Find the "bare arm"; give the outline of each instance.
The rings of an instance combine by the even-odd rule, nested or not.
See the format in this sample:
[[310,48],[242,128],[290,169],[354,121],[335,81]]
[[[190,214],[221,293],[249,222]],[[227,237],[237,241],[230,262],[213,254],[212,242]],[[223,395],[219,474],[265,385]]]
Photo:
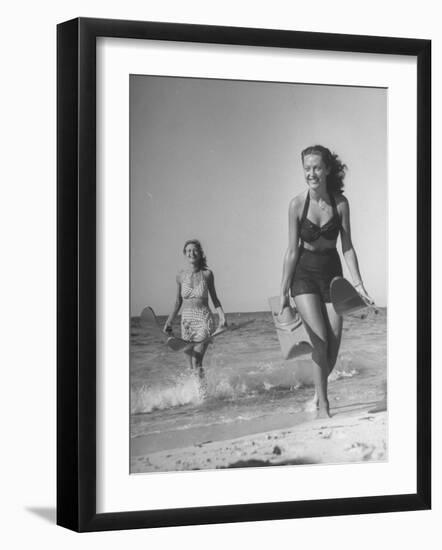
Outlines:
[[173,330],[171,326],[182,305],[181,288],[181,281],[179,273],[176,278],[177,286],[176,297],[172,312],[167,319],[163,328],[163,332],[169,333]]
[[299,244],[298,246],[299,236],[298,207],[298,201],[296,197],[290,202],[289,209],[289,238],[288,247],[285,254],[283,264],[283,271],[280,294],[280,314],[284,308],[289,305],[289,291],[299,254]]
[[350,215],[349,203],[346,198],[342,197],[339,208],[341,216],[341,241],[342,251],[354,285],[358,292],[370,300],[373,301],[369,296],[364,287],[363,281],[360,272],[357,256],[351,240]]
[[213,271],[209,271],[207,280],[210,297],[219,317],[219,327],[223,327],[227,325],[224,312],[221,304],[217,296],[215,287]]

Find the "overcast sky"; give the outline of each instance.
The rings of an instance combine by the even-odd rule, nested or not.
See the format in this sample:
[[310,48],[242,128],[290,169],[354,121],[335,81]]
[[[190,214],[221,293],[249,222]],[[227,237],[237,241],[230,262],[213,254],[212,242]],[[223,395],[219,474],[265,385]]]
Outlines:
[[288,240],[288,206],[292,197],[306,189],[300,157],[300,151],[311,144],[321,144],[336,152],[349,168],[345,182],[345,194],[350,202],[353,241],[367,290],[381,307],[387,303],[387,90],[383,89],[295,84],[235,81],[132,75],[130,80],[131,306],[131,315],[138,315],[145,305],[151,305],[159,315],[169,313],[174,303],[176,287],[175,274],[186,265],[182,252],[184,241],[190,238],[200,238],[214,274],[218,295],[226,312],[266,311],[268,297],[279,293],[283,258]]

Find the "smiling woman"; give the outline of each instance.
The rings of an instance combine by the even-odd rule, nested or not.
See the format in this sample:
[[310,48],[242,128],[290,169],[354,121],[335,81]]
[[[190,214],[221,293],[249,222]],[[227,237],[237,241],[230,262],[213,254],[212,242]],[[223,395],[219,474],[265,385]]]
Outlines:
[[[322,348],[318,340],[314,356],[320,364],[312,363],[310,337],[301,323],[301,315],[293,316],[288,308],[280,312],[279,282],[281,258],[286,247],[284,211],[291,197],[296,196],[297,221],[305,214],[299,234],[305,245],[293,277],[287,289],[300,303],[310,296],[326,308],[331,307],[329,292],[330,277],[343,274],[348,278],[345,261],[335,247],[345,222],[345,200],[342,194],[344,164],[324,146],[304,147],[310,143],[327,143],[341,153],[350,166],[347,198],[354,205],[353,216],[359,220],[355,233],[365,277],[377,299],[384,305],[386,272],[383,245],[386,222],[386,91],[382,88],[328,86],[293,83],[133,74],[130,79],[131,314],[131,472],[149,472],[153,468],[151,455],[176,445],[178,452],[172,465],[162,457],[156,464],[160,471],[191,469],[181,455],[186,445],[262,430],[262,418],[281,428],[316,416],[317,412],[305,413],[305,405],[313,396],[310,386],[317,377],[317,398],[323,415],[341,415],[344,400],[352,396],[343,380],[351,379],[360,386],[355,403],[367,403],[367,409],[384,394],[368,394],[364,376],[372,375],[380,386],[385,375],[386,311],[376,318],[377,343],[366,342],[372,321],[349,320],[340,343],[341,318],[331,311],[326,320],[332,334]],[[138,312],[148,304],[155,312],[168,339],[143,328]],[[217,330],[218,293],[228,314],[229,330]],[[323,390],[324,372],[334,367],[329,389]],[[182,242],[183,235],[201,236],[208,261],[198,240]],[[358,230],[376,217],[368,242],[366,232]],[[372,363],[360,354],[362,346],[377,360]],[[316,325],[304,314],[304,324],[310,323],[315,334]],[[205,469],[214,469],[213,459],[204,463]],[[374,277],[371,270],[375,253],[377,269]],[[352,138],[359,129],[362,137],[358,143]],[[301,164],[293,151],[303,151]],[[331,359],[322,359],[325,345]],[[162,269],[153,268],[151,257]],[[282,338],[288,349],[278,346]]]
[[[430,45],[427,41],[252,29],[80,19],[59,25],[58,89],[59,273],[58,408],[58,524],[82,531],[357,513],[368,513],[428,508],[430,504],[430,398],[429,253]],[[319,141],[339,151],[351,167],[351,184],[346,192],[356,224],[354,234],[365,278],[376,299],[386,305],[388,273],[388,346],[386,309],[374,319],[349,318],[328,395],[334,418],[310,422],[300,410],[310,389],[298,386],[291,363],[281,357],[270,312],[262,309],[280,278],[280,261],[286,243],[283,213],[292,196],[299,196],[294,220],[299,224],[307,196],[304,177],[297,178],[292,153]],[[197,395],[198,377],[183,367],[181,354],[171,352],[159,330],[146,331],[138,314],[145,303],[162,313],[171,294],[183,235],[203,235],[210,252],[210,267],[222,275],[217,281],[232,325],[253,320],[249,328],[219,338],[204,357],[209,393],[204,401]],[[310,187],[306,217],[321,235],[305,243],[305,255],[325,250],[335,213],[328,194],[319,196]],[[386,379],[387,357],[392,388],[388,401],[389,414],[371,412],[380,384]],[[406,271],[403,259],[403,207],[396,201],[386,202],[387,194],[408,196],[407,229],[410,235]],[[348,203],[333,193],[344,252]],[[191,293],[210,282],[192,265],[188,275]],[[229,468],[248,468],[243,472],[216,471],[176,475],[177,470]],[[363,460],[363,466],[334,467]],[[251,468],[284,464],[302,467]],[[320,152],[318,161],[331,167]]]
[[327,380],[335,365],[338,356],[342,332],[342,317],[336,313],[330,298],[330,284],[334,277],[342,277],[342,267],[336,247],[337,239],[340,233],[343,254],[357,290],[368,300],[371,301],[362,283],[356,254],[351,241],[350,222],[348,202],[342,193],[346,166],[325,147],[317,145],[305,149],[301,153],[305,180],[308,187],[307,193],[303,192],[291,200],[289,211],[289,244],[285,255],[281,288],[281,303],[280,316],[290,307],[289,290],[294,299],[313,347],[312,359],[316,393],[309,408],[319,408],[318,417],[330,417],[330,409],[327,394]]
[[213,272],[208,269],[205,255],[200,242],[195,239],[186,241],[184,245],[183,252],[188,262],[188,269],[180,271],[176,276],[177,288],[176,300],[172,312],[167,319],[164,326],[164,332],[172,333],[172,324],[180,309],[183,305],[181,320],[182,339],[189,341],[189,345],[184,350],[190,367],[198,371],[200,378],[204,380],[203,359],[209,343],[207,339],[215,332],[215,325],[208,301],[209,294],[219,316],[219,329],[226,326],[225,314],[216,293]]

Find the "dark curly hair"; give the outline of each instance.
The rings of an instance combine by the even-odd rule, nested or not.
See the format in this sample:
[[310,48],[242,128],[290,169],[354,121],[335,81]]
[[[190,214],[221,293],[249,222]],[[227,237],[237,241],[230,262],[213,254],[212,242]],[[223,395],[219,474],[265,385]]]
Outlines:
[[333,153],[326,147],[319,145],[314,145],[303,150],[301,154],[302,161],[304,161],[305,156],[314,154],[322,156],[323,163],[331,170],[327,177],[327,193],[342,195],[343,193],[345,173],[348,167],[339,159],[338,155]]
[[195,239],[190,239],[185,242],[183,249],[183,254],[185,254],[187,246],[191,244],[192,244],[197,247],[198,250],[200,254],[199,270],[200,269],[202,270],[207,269],[208,265],[207,264],[207,260],[201,244],[199,240]]

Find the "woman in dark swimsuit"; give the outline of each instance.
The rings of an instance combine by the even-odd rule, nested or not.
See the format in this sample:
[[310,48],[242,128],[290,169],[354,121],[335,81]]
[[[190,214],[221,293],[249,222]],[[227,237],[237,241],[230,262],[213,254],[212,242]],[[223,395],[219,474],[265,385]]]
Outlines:
[[284,260],[281,288],[281,312],[290,305],[289,291],[292,296],[311,340],[315,387],[315,396],[312,402],[312,406],[319,409],[319,417],[330,417],[327,393],[327,379],[335,365],[339,350],[342,330],[342,317],[336,313],[330,300],[330,284],[333,278],[342,275],[341,262],[336,248],[337,238],[340,233],[343,254],[356,290],[364,297],[372,302],[364,287],[360,273],[356,254],[351,241],[349,206],[347,199],[343,195],[343,182],[346,166],[324,146],[311,146],[301,153],[305,178],[309,190],[293,198],[289,207],[289,244]]

